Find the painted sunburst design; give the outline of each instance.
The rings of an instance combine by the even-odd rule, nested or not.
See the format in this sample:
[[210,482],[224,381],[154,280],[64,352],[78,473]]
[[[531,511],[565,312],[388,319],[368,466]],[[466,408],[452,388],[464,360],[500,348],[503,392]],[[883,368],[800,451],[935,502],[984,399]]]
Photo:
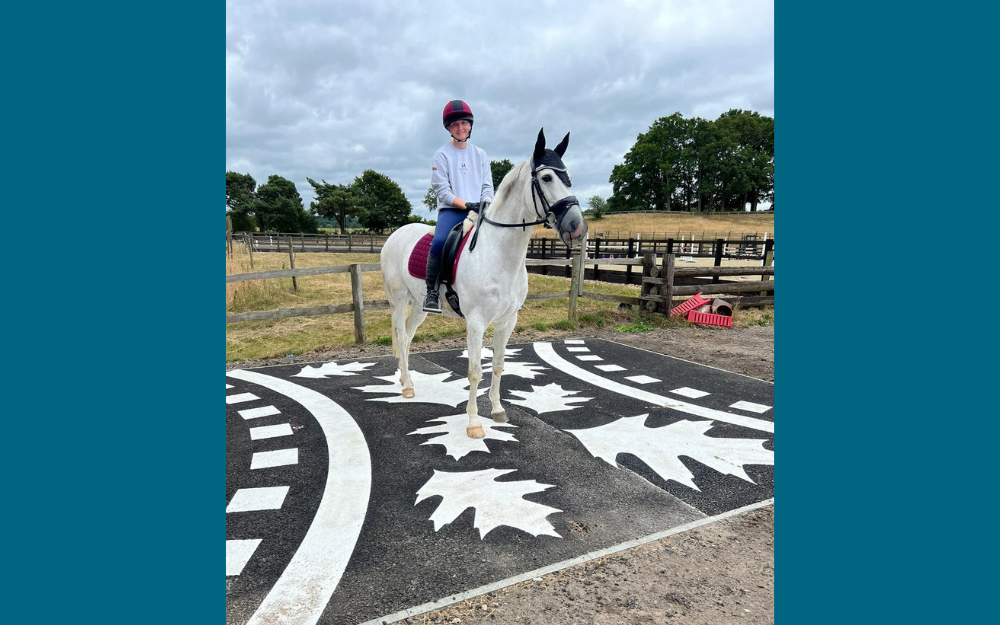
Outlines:
[[362,372],[366,372],[368,368],[373,366],[377,363],[364,363],[355,361],[339,365],[335,362],[324,363],[318,367],[309,365],[305,366],[298,374],[295,374],[291,377],[314,378],[324,378],[334,376],[352,376]]
[[[408,399],[402,396],[402,387],[399,381],[400,373],[398,369],[395,375],[383,376],[375,376],[390,383],[386,385],[371,385],[351,388],[367,393],[392,393],[389,397],[372,398],[367,401],[377,401],[389,403],[425,403],[440,404],[455,407],[469,400],[469,379],[462,377],[449,381],[445,381],[454,374],[448,371],[436,374],[426,374],[416,371],[410,371],[416,397]],[[487,392],[487,388],[477,389],[477,396]]]
[[672,480],[696,490],[700,490],[693,480],[693,475],[680,460],[681,456],[689,457],[717,471],[754,483],[744,470],[743,465],[774,465],[774,452],[763,447],[764,440],[708,437],[704,434],[715,424],[711,421],[679,421],[659,428],[646,428],[644,423],[649,414],[644,414],[634,417],[625,417],[600,427],[565,431],[576,436],[592,455],[615,466],[618,453],[629,453],[634,455],[665,480]]
[[413,435],[419,435],[440,434],[422,443],[422,445],[444,445],[447,454],[458,460],[468,454],[476,451],[489,453],[485,440],[493,439],[502,441],[517,442],[512,433],[496,429],[497,428],[514,428],[518,427],[508,423],[498,423],[488,419],[480,419],[486,436],[482,439],[470,438],[466,431],[470,419],[466,413],[461,414],[430,419],[427,423],[444,422],[437,425],[421,428],[408,434]]
[[[505,361],[511,358],[515,358],[519,356],[522,348],[505,349]],[[481,350],[481,360],[492,359],[493,355],[492,349],[484,346]],[[462,352],[461,358],[468,359],[468,348]]]
[[435,470],[431,478],[418,491],[415,505],[432,496],[441,496],[442,500],[430,518],[436,531],[455,520],[469,507],[475,508],[474,527],[479,530],[481,539],[498,526],[505,525],[519,529],[537,537],[542,534],[562,538],[544,517],[562,510],[525,500],[524,495],[540,492],[554,487],[531,480],[496,482],[497,478],[517,470],[513,469],[502,470],[491,468],[486,470],[454,473]]
[[576,409],[582,406],[572,405],[572,402],[584,402],[592,400],[592,397],[570,397],[580,392],[565,390],[557,383],[542,386],[532,385],[532,391],[509,390],[510,394],[521,396],[521,399],[508,399],[509,403],[524,406],[534,411],[538,414]]
[[[533,379],[544,374],[540,372],[549,368],[535,363],[525,362],[505,362],[503,366],[503,376],[513,376],[528,379]],[[483,368],[483,374],[492,373],[492,365]]]

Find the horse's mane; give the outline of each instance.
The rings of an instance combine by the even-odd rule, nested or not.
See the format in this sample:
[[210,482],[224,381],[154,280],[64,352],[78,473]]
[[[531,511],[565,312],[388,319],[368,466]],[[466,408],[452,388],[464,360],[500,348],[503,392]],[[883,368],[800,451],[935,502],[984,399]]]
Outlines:
[[519,186],[517,183],[518,179],[524,177],[530,168],[529,165],[531,158],[524,160],[520,163],[512,168],[503,178],[495,195],[493,203],[491,205],[491,210],[497,210],[505,204],[512,189]]

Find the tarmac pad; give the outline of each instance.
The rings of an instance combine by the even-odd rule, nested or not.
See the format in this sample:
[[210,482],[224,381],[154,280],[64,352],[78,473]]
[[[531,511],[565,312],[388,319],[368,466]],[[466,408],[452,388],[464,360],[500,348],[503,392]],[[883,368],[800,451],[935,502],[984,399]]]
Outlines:
[[469,360],[462,350],[410,356],[415,398],[403,399],[395,357],[227,371],[227,623],[298,623],[349,624],[397,620],[434,601],[456,599],[475,589],[504,585],[518,576],[773,498],[773,384],[599,339],[587,338],[507,346],[501,380],[501,400],[509,422],[490,420],[491,351],[484,347],[477,405],[487,438],[476,440],[466,437]]

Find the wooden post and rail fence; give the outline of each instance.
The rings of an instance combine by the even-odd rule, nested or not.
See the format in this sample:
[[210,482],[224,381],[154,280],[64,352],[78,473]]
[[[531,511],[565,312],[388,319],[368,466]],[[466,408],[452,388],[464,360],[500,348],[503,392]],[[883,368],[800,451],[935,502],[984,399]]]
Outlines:
[[[573,322],[578,321],[577,306],[579,298],[630,305],[646,311],[667,314],[675,304],[675,299],[686,298],[700,292],[705,295],[728,295],[727,300],[735,307],[774,305],[773,249],[765,256],[764,267],[675,267],[675,255],[663,254],[658,265],[652,252],[645,253],[641,259],[588,259],[578,249],[567,259],[526,259],[525,266],[563,266],[570,270],[571,280],[568,290],[550,293],[529,294],[525,300],[538,300],[568,298],[568,319]],[[226,323],[332,314],[353,313],[355,341],[360,344],[366,343],[364,310],[389,309],[388,300],[364,300],[362,293],[362,272],[381,271],[380,263],[358,263],[348,265],[285,269],[225,276],[227,284],[246,281],[301,277],[339,273],[350,273],[352,289],[352,302],[345,304],[253,312],[227,313]],[[642,266],[642,284],[639,298],[584,291],[584,265],[592,262],[596,265]],[[674,282],[681,277],[711,277],[715,281],[710,284],[679,286]],[[717,282],[719,276],[743,276],[760,275],[761,281]]]

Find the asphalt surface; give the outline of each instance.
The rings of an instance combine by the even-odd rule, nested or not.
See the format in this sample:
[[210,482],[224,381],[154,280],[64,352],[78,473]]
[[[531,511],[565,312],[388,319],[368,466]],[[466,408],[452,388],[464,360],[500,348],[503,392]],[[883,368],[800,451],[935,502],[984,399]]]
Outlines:
[[468,360],[460,350],[410,355],[416,398],[402,400],[394,357],[227,371],[227,623],[357,624],[405,614],[405,610],[510,580],[526,573],[773,498],[773,384],[596,338],[508,346],[501,395],[510,423],[498,425],[489,419],[489,373],[484,375],[477,404],[488,437],[480,442],[465,438]]

